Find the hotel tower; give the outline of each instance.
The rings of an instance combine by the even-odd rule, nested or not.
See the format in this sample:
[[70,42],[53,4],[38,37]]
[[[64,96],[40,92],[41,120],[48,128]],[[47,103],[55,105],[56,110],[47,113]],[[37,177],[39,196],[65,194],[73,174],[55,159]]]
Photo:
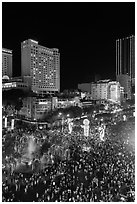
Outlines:
[[7,48],[2,48],[2,78],[4,76],[8,76],[10,79],[12,76],[12,50],[6,49]]
[[30,77],[31,83],[31,88],[33,92],[40,93],[50,93],[59,92],[60,90],[60,54],[58,49],[56,48],[52,48],[52,49],[39,45],[37,41],[30,39],[26,40],[21,43],[21,73],[22,77]]

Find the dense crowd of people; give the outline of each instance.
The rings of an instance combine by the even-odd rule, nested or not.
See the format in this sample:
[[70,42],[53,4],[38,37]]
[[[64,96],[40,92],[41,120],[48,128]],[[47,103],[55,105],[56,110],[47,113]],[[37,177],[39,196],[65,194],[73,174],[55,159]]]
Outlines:
[[[90,133],[88,138],[83,135],[83,130],[80,125],[82,121],[74,122],[73,132],[69,135],[67,125],[63,129],[58,127],[48,131],[31,129],[26,127],[16,128],[11,132],[3,131],[3,144],[2,153],[3,158],[2,197],[2,202],[56,202],[107,202],[111,202],[124,201],[131,202],[135,201],[135,147],[134,142],[135,138],[135,118],[131,117],[124,121],[119,117],[106,124],[105,135],[105,141],[100,141],[99,133],[98,129],[101,122],[92,118],[90,120]],[[22,162],[24,157],[23,156],[28,154],[28,145],[30,136],[33,136],[35,143],[35,148],[32,156],[27,158],[29,163],[30,159],[32,164]]]

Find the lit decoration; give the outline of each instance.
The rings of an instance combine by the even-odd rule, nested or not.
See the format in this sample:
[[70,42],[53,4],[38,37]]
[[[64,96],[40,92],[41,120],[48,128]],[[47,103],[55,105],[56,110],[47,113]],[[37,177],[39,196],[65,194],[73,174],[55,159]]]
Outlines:
[[69,134],[73,133],[72,132],[73,124],[72,119],[68,118],[68,124]]
[[123,120],[126,121],[127,119],[126,115],[123,115]]
[[106,126],[105,125],[101,125],[103,126],[100,126],[98,130],[99,130],[100,136],[100,140],[103,141],[104,141],[105,131]]
[[43,128],[41,124],[39,127],[39,129],[41,129],[42,131]]
[[14,128],[14,119],[12,119],[11,122],[11,130],[15,129]]
[[90,121],[88,119],[84,119],[83,122],[84,125],[80,126],[84,129],[84,136],[89,136],[89,125]]
[[84,144],[82,148],[82,150],[86,152],[90,152],[91,148],[91,146],[86,146],[86,144]]

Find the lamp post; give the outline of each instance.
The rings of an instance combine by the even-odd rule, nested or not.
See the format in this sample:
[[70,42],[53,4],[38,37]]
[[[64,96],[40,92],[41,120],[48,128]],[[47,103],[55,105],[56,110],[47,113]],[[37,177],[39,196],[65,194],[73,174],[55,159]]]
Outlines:
[[5,128],[7,128],[7,117],[5,117]]
[[72,132],[73,123],[71,118],[68,118],[68,124],[69,134],[73,133]]
[[62,116],[62,122],[61,120],[62,126],[62,133],[63,131],[64,119]]
[[[63,132],[63,117],[61,112],[59,112],[58,117],[60,118],[61,117],[61,130]],[[62,117],[61,116],[62,116]]]

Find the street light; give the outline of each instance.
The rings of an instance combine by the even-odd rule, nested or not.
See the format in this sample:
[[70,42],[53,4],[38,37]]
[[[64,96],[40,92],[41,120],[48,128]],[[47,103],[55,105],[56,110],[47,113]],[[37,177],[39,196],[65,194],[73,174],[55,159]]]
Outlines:
[[61,119],[61,127],[63,133],[63,127],[64,119],[62,115],[63,115],[60,111],[58,114],[58,117],[62,116]]
[[60,111],[58,115],[61,116],[62,114]]

